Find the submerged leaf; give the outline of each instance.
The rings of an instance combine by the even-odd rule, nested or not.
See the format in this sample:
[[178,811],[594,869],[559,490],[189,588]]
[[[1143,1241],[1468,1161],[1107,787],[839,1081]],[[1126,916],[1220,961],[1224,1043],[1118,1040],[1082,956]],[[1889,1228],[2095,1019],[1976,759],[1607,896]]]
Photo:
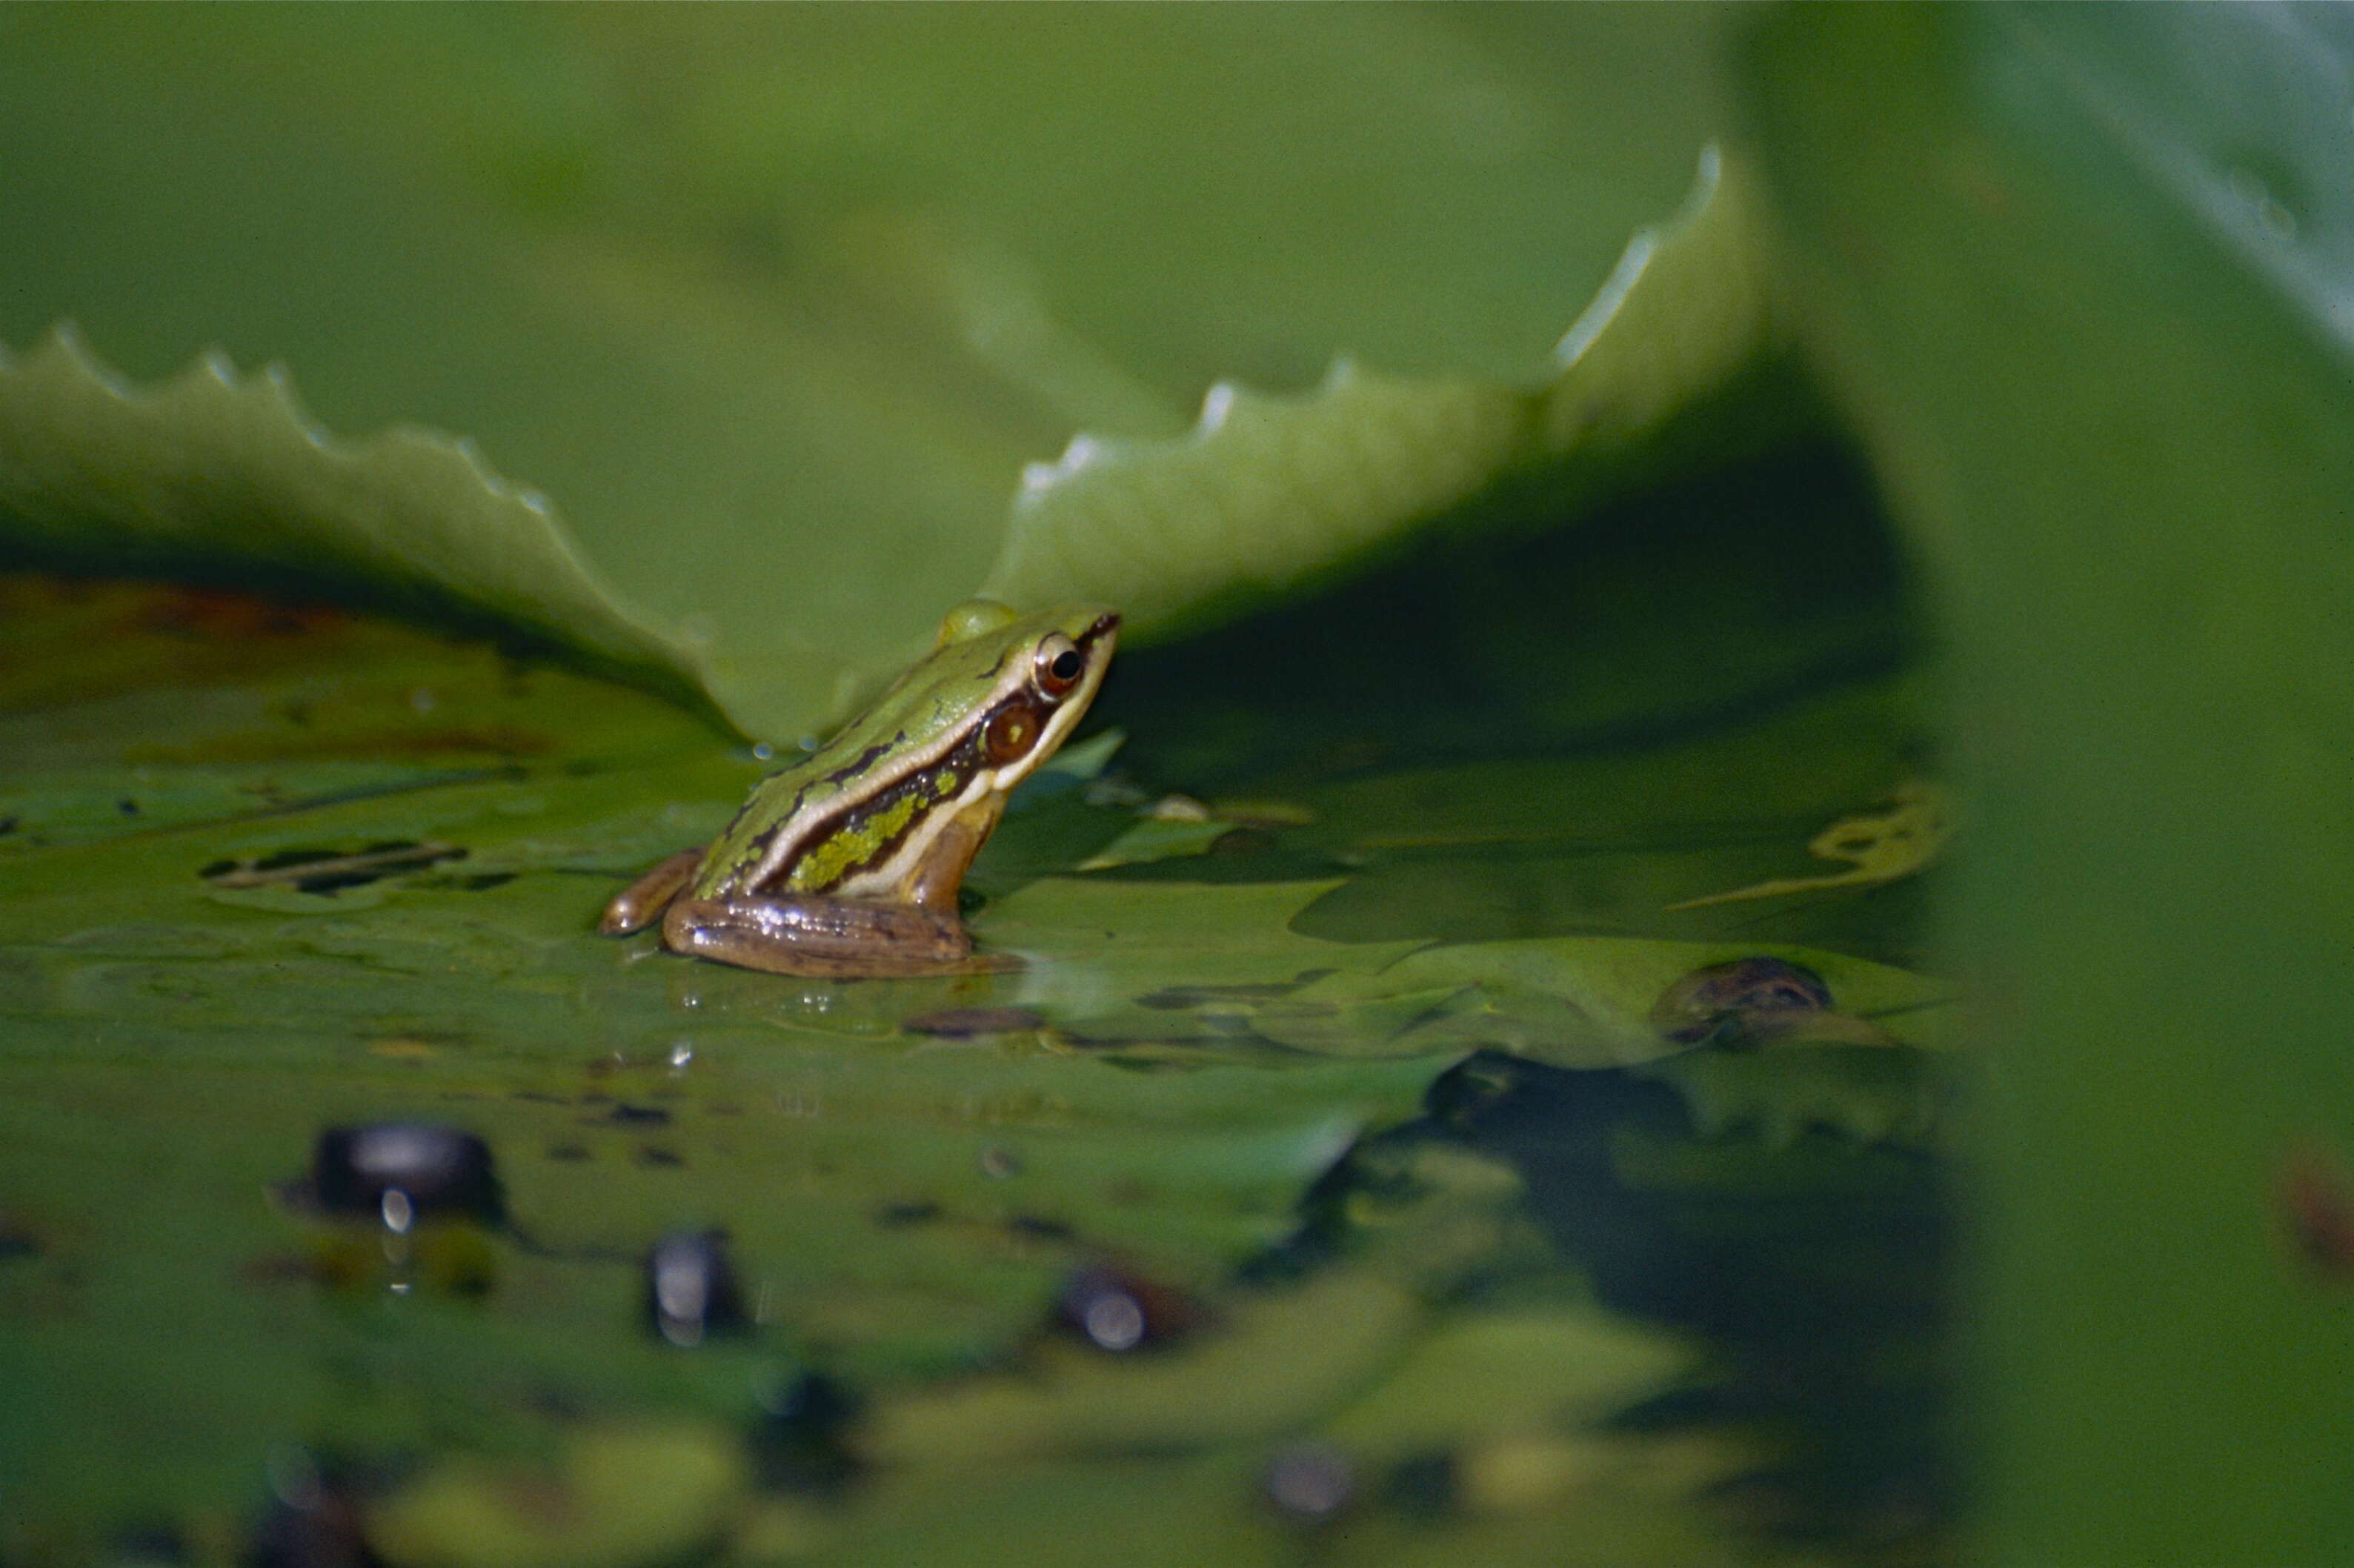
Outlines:
[[1819,858],[1853,862],[1853,870],[1808,877],[1775,879],[1727,892],[1681,901],[1665,906],[1670,912],[1844,886],[1874,886],[1915,874],[1932,863],[1944,849],[1954,829],[1949,792],[1928,780],[1914,779],[1897,786],[1889,810],[1840,819],[1811,839],[1807,848]]
[[676,1562],[714,1537],[740,1504],[749,1480],[746,1457],[732,1434],[713,1423],[651,1427],[593,1428],[567,1435],[554,1467],[501,1467],[469,1458],[443,1464],[367,1510],[368,1542],[393,1568],[575,1568],[581,1564],[639,1568]]
[[1862,1143],[1931,1146],[1941,1128],[1944,1093],[1925,1054],[1883,1046],[1811,1043],[1773,1045],[1755,1051],[1700,1050],[1638,1065],[1634,1072],[1669,1083],[1682,1095],[1696,1130],[1706,1139],[1739,1130],[1753,1131],[1768,1148],[1786,1148],[1808,1130],[1828,1129]]
[[1331,1409],[1384,1369],[1409,1341],[1424,1316],[1420,1304],[1398,1287],[1365,1274],[1337,1274],[1296,1289],[1255,1295],[1235,1302],[1225,1325],[1201,1332],[1198,1341],[1151,1358],[1108,1357],[1098,1351],[1061,1348],[1018,1373],[993,1375],[905,1402],[885,1414],[864,1437],[865,1451],[880,1463],[996,1467],[1018,1459],[1050,1456],[1084,1457],[1271,1436]]
[[1379,1385],[1344,1409],[1324,1426],[1325,1435],[1357,1456],[1394,1462],[1472,1439],[1523,1432],[1566,1431],[1616,1413],[1691,1369],[1695,1347],[1670,1335],[1582,1305],[1569,1308],[1471,1313],[1447,1322],[1421,1340]]

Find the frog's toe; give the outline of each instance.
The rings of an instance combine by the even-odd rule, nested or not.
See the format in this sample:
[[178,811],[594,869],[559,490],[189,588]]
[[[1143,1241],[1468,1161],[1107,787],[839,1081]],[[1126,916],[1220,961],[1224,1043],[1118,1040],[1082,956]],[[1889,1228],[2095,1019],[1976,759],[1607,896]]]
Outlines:
[[686,885],[702,860],[705,852],[699,848],[681,852],[664,858],[609,903],[599,922],[599,933],[610,936],[627,936],[653,924]]

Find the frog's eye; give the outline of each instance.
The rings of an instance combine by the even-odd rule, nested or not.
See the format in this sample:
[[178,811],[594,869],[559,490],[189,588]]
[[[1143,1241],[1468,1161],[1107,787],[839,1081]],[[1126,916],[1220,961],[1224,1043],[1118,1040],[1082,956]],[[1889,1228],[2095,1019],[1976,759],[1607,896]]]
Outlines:
[[1055,632],[1043,640],[1036,652],[1034,661],[1034,679],[1039,690],[1050,698],[1061,698],[1078,683],[1086,669],[1086,660],[1069,638]]
[[1035,744],[1042,730],[1036,712],[1025,703],[1013,703],[1003,708],[991,718],[985,730],[984,744],[990,763],[1002,765],[1025,756]]

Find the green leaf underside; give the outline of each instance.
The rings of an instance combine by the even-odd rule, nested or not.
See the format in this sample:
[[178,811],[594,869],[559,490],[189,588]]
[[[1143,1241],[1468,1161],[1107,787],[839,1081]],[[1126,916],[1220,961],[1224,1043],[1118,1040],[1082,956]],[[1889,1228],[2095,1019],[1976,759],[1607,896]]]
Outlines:
[[[1024,473],[1004,546],[982,591],[1021,603],[1093,596],[1120,604],[1146,639],[1229,617],[1395,551],[1415,532],[1511,482],[1542,474],[1551,516],[1559,516],[1564,494],[1604,493],[1614,464],[1681,408],[1723,387],[1779,346],[1745,175],[1711,146],[1684,211],[1667,226],[1638,233],[1597,297],[1559,344],[1557,378],[1530,392],[1487,381],[1390,376],[1337,359],[1313,394],[1276,397],[1222,381],[1207,393],[1193,430],[1182,438],[1133,441],[1081,434],[1054,464],[1034,464]],[[1490,522],[1527,520],[1507,504]]]
[[275,583],[298,595],[328,594],[552,649],[601,672],[628,674],[680,701],[700,702],[710,683],[700,651],[651,625],[593,576],[546,497],[494,474],[465,442],[425,429],[397,429],[355,444],[331,438],[297,406],[282,368],[244,377],[222,355],[209,355],[154,390],[131,388],[98,364],[77,336],[62,326],[29,354],[0,357],[0,513],[8,518],[5,544],[36,560],[97,570]]
[[[1339,360],[1318,392],[1300,397],[1268,397],[1220,382],[1190,437],[1158,442],[1077,436],[1058,464],[1032,464],[1014,498],[998,562],[978,591],[1024,607],[1090,599],[1121,606],[1130,640],[1147,644],[1345,575],[1509,482],[1543,497],[1490,507],[1490,525],[1563,516],[1565,499],[1598,496],[1660,424],[1767,357],[1776,344],[1744,178],[1712,148],[1686,211],[1670,227],[1638,234],[1598,298],[1564,341],[1559,378],[1535,392],[1476,381],[1380,376]],[[758,655],[660,627],[599,580],[546,496],[501,477],[463,440],[401,428],[351,444],[328,435],[296,405],[283,367],[244,377],[217,353],[151,392],[128,387],[62,327],[29,354],[0,361],[0,547],[43,563],[261,583],[501,634],[688,701],[708,700],[740,730],[782,741],[838,720],[920,650],[911,640],[826,648],[779,628]]]

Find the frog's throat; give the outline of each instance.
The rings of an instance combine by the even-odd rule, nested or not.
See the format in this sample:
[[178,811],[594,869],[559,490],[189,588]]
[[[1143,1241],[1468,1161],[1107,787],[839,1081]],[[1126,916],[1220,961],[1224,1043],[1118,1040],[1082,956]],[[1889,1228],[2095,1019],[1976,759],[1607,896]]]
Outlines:
[[[1068,694],[1049,716],[1038,743],[1021,758],[995,769],[980,768],[954,799],[936,803],[883,863],[855,872],[827,892],[837,896],[872,896],[896,888],[950,820],[990,793],[1006,791],[1053,755],[1092,702],[1116,642],[1117,617],[1107,616],[1079,640],[1088,663],[1079,689]],[[1031,680],[1025,660],[1011,659],[979,708],[976,725],[960,726],[870,776],[868,788],[806,807],[776,832],[749,870],[730,881],[749,891],[774,885],[813,840],[833,831],[843,819],[875,798],[940,762]]]

